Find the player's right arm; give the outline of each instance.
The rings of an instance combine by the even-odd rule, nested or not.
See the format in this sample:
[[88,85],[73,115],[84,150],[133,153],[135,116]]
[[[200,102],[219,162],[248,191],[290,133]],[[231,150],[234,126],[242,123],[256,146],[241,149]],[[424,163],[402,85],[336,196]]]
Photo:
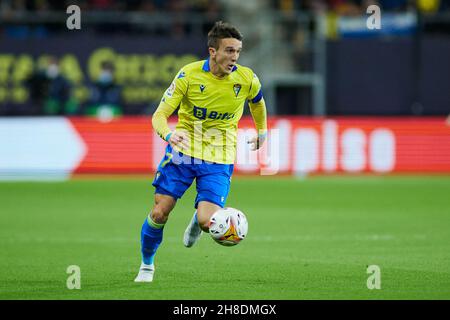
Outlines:
[[186,93],[188,84],[185,73],[182,69],[177,75],[169,87],[165,92],[163,97],[157,109],[152,117],[152,124],[154,129],[159,136],[173,146],[176,146],[181,149],[189,147],[189,137],[185,132],[179,131],[171,131],[168,125],[168,119],[173,113],[180,103]]
[[168,119],[175,110],[172,106],[168,104],[163,101],[162,101],[153,115],[152,120],[152,124],[154,129],[159,136],[163,139],[168,142],[173,146],[177,146],[181,148],[188,148],[188,137],[185,132],[179,131],[171,131],[168,125]]

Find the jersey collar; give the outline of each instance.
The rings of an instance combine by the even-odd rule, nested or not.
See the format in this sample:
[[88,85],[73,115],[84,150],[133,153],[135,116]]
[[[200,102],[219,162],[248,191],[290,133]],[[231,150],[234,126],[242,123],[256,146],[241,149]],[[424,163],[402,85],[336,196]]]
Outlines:
[[[206,72],[210,72],[209,60],[209,56],[205,61],[203,65],[202,70]],[[233,73],[236,69],[237,71],[237,66],[235,65],[232,70]]]

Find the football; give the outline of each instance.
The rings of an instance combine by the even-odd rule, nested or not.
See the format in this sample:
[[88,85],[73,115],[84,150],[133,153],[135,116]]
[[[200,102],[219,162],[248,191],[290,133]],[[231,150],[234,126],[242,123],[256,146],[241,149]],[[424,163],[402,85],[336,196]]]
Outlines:
[[219,210],[214,213],[210,219],[209,224],[209,232],[212,238],[218,243],[224,246],[232,246],[236,245],[242,241],[247,235],[248,229],[248,222],[246,217],[243,212],[234,208],[227,207]]

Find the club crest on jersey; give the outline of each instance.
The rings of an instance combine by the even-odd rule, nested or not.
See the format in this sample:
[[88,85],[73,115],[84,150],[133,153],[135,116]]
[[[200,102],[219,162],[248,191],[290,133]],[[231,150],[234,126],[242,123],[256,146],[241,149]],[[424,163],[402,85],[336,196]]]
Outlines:
[[234,84],[233,89],[235,93],[236,98],[237,97],[240,91],[242,86],[239,84]]
[[199,88],[200,86],[200,90],[203,94],[204,88],[205,90],[205,85],[200,85]]

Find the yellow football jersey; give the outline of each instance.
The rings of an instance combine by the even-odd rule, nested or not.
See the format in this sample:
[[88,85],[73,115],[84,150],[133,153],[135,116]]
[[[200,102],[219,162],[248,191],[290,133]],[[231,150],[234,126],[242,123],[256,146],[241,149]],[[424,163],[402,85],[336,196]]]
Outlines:
[[178,122],[175,130],[184,130],[190,135],[190,150],[178,150],[190,156],[212,162],[228,164],[233,164],[236,156],[236,146],[238,123],[243,113],[244,105],[246,100],[256,103],[262,99],[261,83],[258,78],[250,68],[236,64],[231,74],[219,79],[211,73],[209,67],[209,59],[187,64],[178,72],[170,86],[164,93],[162,100],[173,108],[180,107],[178,113]]

